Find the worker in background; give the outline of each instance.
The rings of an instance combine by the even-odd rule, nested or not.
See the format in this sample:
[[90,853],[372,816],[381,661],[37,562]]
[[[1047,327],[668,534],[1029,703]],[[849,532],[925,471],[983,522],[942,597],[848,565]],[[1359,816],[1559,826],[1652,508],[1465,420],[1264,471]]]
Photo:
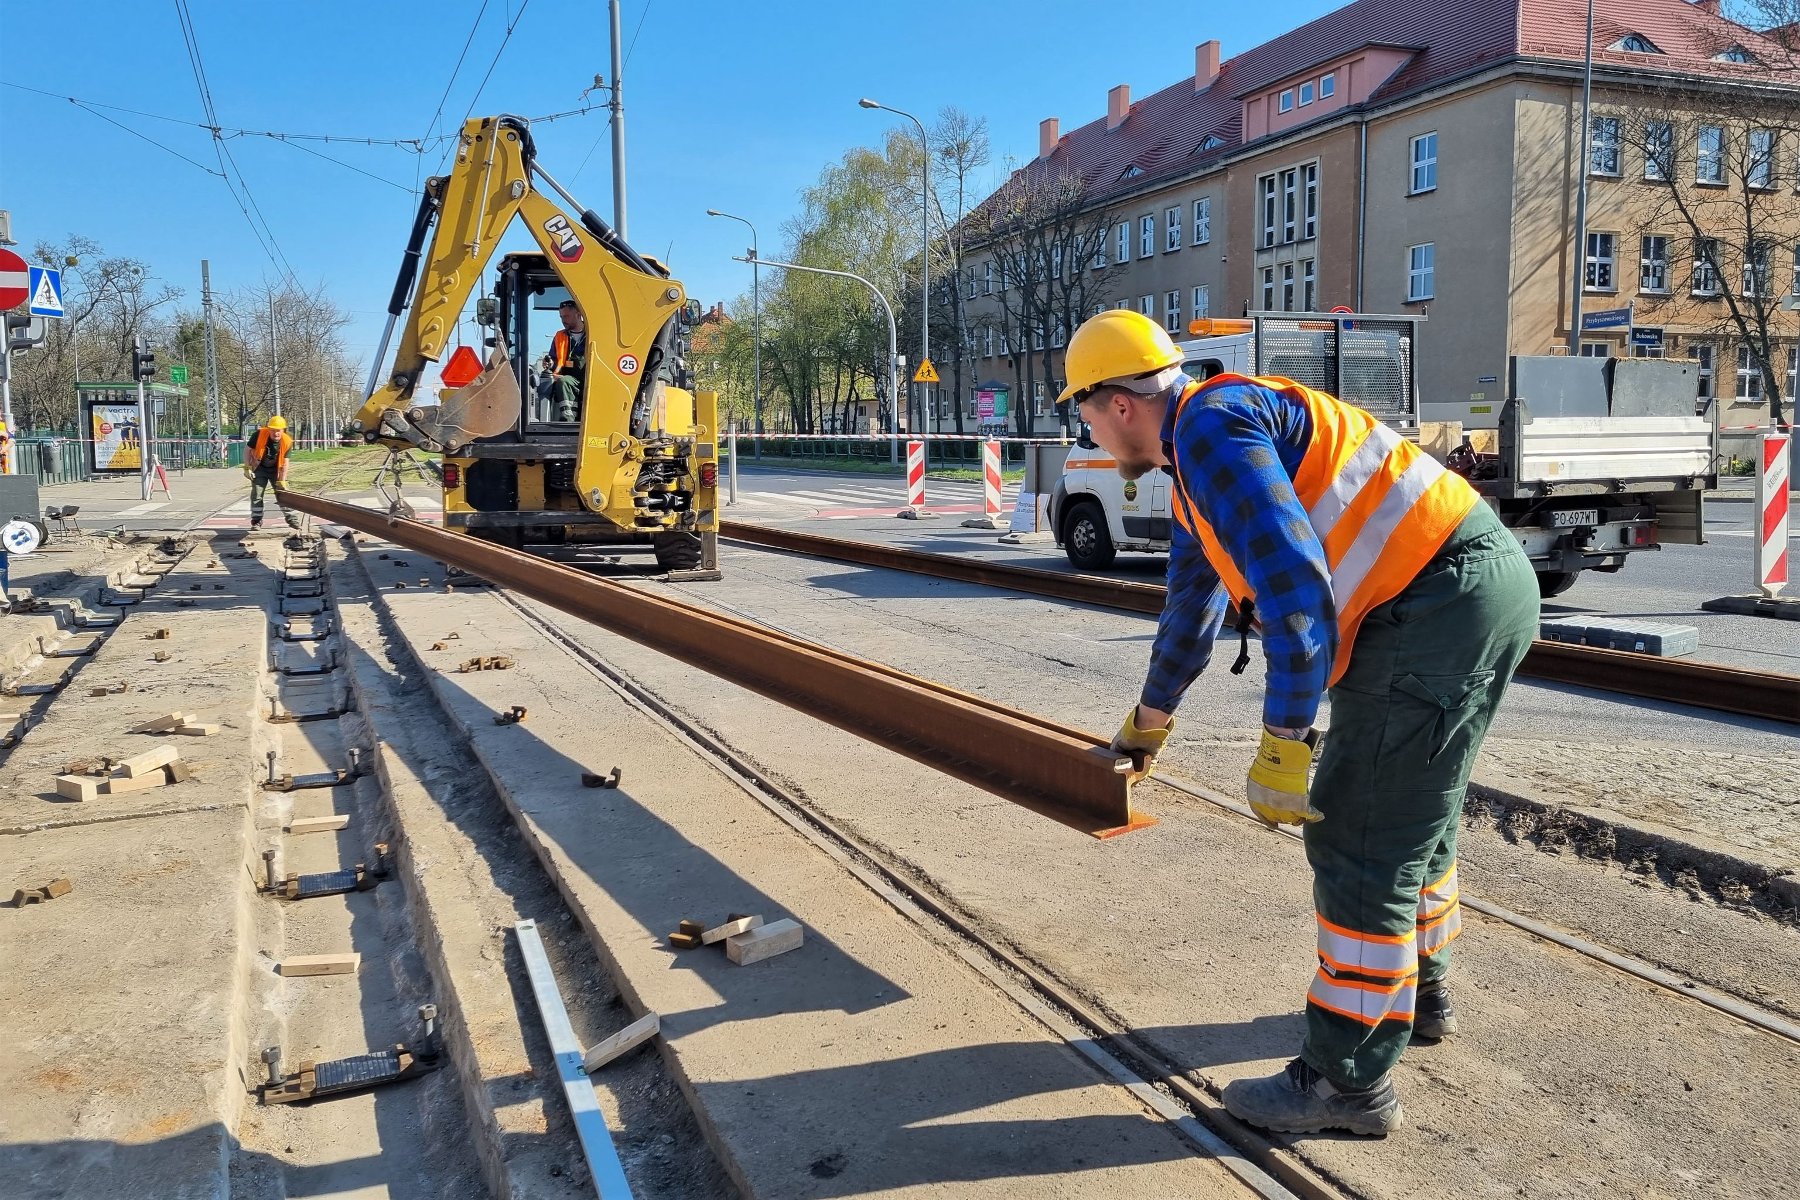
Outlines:
[[[1286,379],[1219,375],[1201,384],[1182,373],[1182,356],[1159,324],[1132,310],[1108,310],[1083,323],[1066,348],[1067,391],[1126,480],[1160,469],[1172,476],[1175,516],[1167,595],[1144,688],[1112,745],[1148,765],[1174,730],[1173,712],[1209,659],[1229,602],[1239,609],[1237,674],[1248,664],[1251,619],[1259,623],[1267,676],[1260,744],[1246,782],[1250,807],[1267,825],[1300,824],[1314,879],[1318,963],[1306,1000],[1306,1035],[1297,1058],[1272,1077],[1233,1081],[1221,1097],[1235,1117],[1270,1131],[1384,1134],[1402,1122],[1402,1106],[1390,1073],[1410,1039],[1436,1040],[1457,1029],[1446,978],[1460,922],[1455,844],[1467,778],[1501,696],[1538,629],[1539,596],[1532,568],[1518,544],[1467,483],[1360,409]],[[1328,688],[1332,699],[1330,735],[1312,777],[1316,713]]]
[[559,307],[559,315],[563,328],[554,335],[549,356],[549,370],[552,377],[552,420],[559,422],[573,422],[579,420],[582,383],[585,372],[588,341],[583,313],[573,300],[564,300]]
[[13,441],[5,421],[0,420],[0,475],[12,473]]
[[[265,492],[271,487],[276,489],[278,505],[280,501],[280,490],[285,487],[289,454],[294,441],[286,431],[287,423],[283,416],[275,415],[250,438],[243,467],[245,475],[251,482],[251,526],[253,530],[260,528],[263,518]],[[297,525],[297,519],[285,511],[290,525]]]

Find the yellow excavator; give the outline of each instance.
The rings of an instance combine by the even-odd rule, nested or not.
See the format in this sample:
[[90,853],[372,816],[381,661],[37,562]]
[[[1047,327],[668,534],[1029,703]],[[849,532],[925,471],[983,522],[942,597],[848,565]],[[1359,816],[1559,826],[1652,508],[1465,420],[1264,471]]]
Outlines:
[[[465,122],[450,173],[428,180],[388,309],[389,316],[355,425],[365,440],[391,450],[377,483],[397,511],[407,512],[398,485],[409,466],[441,481],[446,528],[511,547],[553,553],[557,547],[645,547],[674,578],[717,578],[717,395],[692,392],[685,359],[687,335],[698,313],[664,265],[634,250],[594,211],[585,208],[537,162],[528,120],[503,114]],[[441,389],[435,405],[413,404],[422,379],[450,346],[458,320],[513,219],[520,218],[541,250],[501,256],[490,293],[477,298],[475,316],[488,349],[475,377]],[[527,347],[565,327],[558,314],[571,300],[585,324],[585,355],[571,365],[568,341],[558,341],[563,359],[536,372]],[[575,379],[576,405],[551,401],[552,369]],[[404,313],[404,326],[388,377],[380,376],[392,336]],[[421,468],[412,450],[443,455]],[[559,208],[539,184],[569,205]]]

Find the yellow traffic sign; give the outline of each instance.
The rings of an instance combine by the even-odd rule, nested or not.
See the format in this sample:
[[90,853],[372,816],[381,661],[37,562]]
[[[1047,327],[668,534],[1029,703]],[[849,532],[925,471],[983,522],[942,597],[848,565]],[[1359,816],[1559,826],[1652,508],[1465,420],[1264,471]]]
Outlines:
[[926,358],[920,364],[913,377],[913,383],[940,383],[940,377],[934,365],[930,359]]

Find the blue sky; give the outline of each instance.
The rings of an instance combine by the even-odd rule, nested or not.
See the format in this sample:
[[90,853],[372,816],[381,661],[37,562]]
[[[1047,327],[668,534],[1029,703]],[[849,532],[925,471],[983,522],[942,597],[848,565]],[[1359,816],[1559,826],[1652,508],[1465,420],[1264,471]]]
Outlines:
[[[1069,0],[704,3],[624,0],[626,107],[630,240],[669,261],[691,295],[709,305],[747,288],[743,226],[703,216],[710,206],[754,220],[771,256],[802,189],[851,145],[876,144],[896,117],[856,106],[864,94],[927,119],[948,103],[988,118],[996,166],[1035,155],[1038,120],[1058,115],[1066,131],[1104,112],[1106,89],[1124,81],[1141,97],[1188,74],[1197,42],[1219,37],[1226,58],[1341,5],[1323,0],[1297,0],[1261,8],[1189,3],[1117,9]],[[480,1],[190,0],[189,7],[221,126],[382,139],[422,139],[449,84],[438,129],[455,129],[467,110],[540,116],[581,106],[581,92],[609,68],[605,0],[523,0]],[[223,181],[169,152],[218,169],[210,135],[196,127],[101,109],[167,150],[62,100],[0,86],[0,208],[10,209],[20,249],[76,231],[143,260],[198,301],[200,258],[211,259],[215,289],[279,276]],[[414,208],[414,176],[436,172],[441,152],[343,143],[300,143],[402,187],[395,187],[267,137],[236,137],[227,143],[286,261],[305,285],[322,284],[356,319],[348,340],[358,356],[372,353]],[[203,113],[173,0],[87,0],[79,4],[10,4],[0,34],[0,80],[197,123]],[[610,154],[604,110],[536,127],[540,161],[590,206],[612,219]],[[476,90],[513,20],[517,27],[477,101]],[[453,85],[450,74],[473,28],[473,40]]]

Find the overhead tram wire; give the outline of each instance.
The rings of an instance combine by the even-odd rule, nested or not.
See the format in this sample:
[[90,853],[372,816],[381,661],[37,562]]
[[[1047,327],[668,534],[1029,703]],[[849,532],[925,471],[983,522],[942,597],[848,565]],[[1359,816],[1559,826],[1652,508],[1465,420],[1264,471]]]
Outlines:
[[[467,123],[498,63],[529,6],[530,0],[523,0],[517,13],[512,16],[499,45],[458,126],[458,130]],[[438,168],[440,172],[449,155],[450,150],[447,146],[444,153],[440,158]]]
[[223,174],[142,133],[107,115],[79,102],[75,102],[77,107],[97,118],[103,120],[209,174],[224,179]]

